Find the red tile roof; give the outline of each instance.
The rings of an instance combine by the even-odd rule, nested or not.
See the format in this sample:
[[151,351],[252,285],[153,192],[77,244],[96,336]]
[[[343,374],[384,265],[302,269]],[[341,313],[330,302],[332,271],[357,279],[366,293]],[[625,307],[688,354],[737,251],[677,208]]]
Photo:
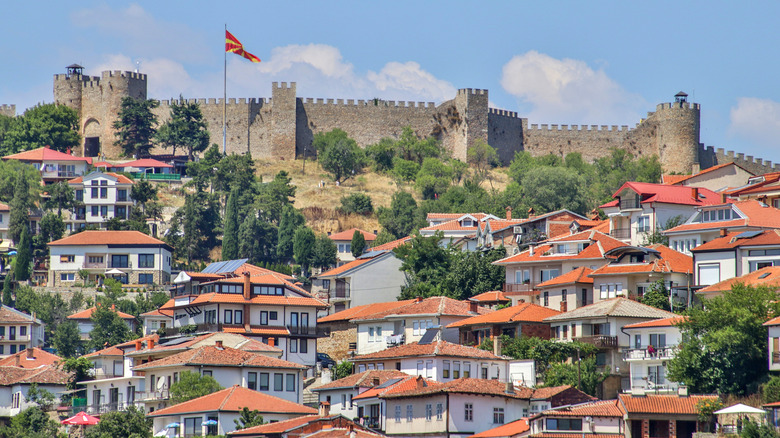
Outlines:
[[[506,265],[525,262],[549,262],[563,260],[606,259],[605,253],[610,250],[615,248],[627,246],[625,243],[601,232],[591,229],[570,235],[566,235],[551,239],[535,247],[532,256],[530,248],[524,251],[512,256],[494,262],[494,264],[501,265]],[[555,243],[574,242],[586,242],[587,240],[591,243],[580,252],[576,254],[554,254],[550,253]]]
[[302,415],[318,413],[315,409],[256,391],[235,385],[229,388],[201,397],[152,412],[146,415],[150,417],[167,416],[201,412],[237,412],[245,407],[250,410],[257,410],[262,414],[298,414]]
[[471,297],[470,300],[480,302],[510,302],[511,300],[504,295],[503,291],[489,291]]
[[[704,188],[698,187],[698,196],[695,200],[692,196],[692,187],[684,186],[673,186],[660,184],[636,182],[626,182],[613,194],[613,198],[617,198],[624,189],[629,189],[643,197],[641,203],[661,203],[696,206],[711,205],[720,203],[720,195],[714,191]],[[609,203],[602,205],[601,208],[617,206],[617,199]]]
[[404,306],[415,301],[413,300],[404,300],[400,301],[393,301],[381,303],[376,303],[358,306],[343,310],[321,318],[317,320],[318,323],[322,323],[338,321],[347,321],[360,318]]
[[91,158],[79,157],[74,156],[51,149],[48,145],[43,147],[2,157],[3,160],[13,159],[15,160],[35,162],[50,161],[83,161],[89,163],[93,162]]
[[[18,356],[19,363],[18,368],[24,368],[28,369],[55,364],[62,359],[58,356],[36,347],[32,347],[18,352],[0,360],[0,367],[17,367],[16,361]],[[32,352],[32,356],[30,356],[30,352]]]
[[[290,277],[273,271],[268,271],[255,274],[250,271],[250,283],[253,285],[275,285],[284,286],[296,292],[305,297],[313,297],[310,293],[292,282]],[[243,276],[244,275],[226,278],[222,278],[209,282],[203,282],[202,284],[242,284],[245,282]]]
[[779,189],[778,183],[780,180],[780,172],[773,172],[762,175],[764,181],[758,181],[754,183],[741,187],[726,191],[727,194],[731,196],[736,196],[756,194],[775,191]]
[[686,397],[682,397],[675,395],[656,395],[634,396],[620,393],[619,398],[623,407],[629,417],[633,414],[650,414],[673,415],[698,415],[696,404],[703,400],[714,400],[718,396],[696,395],[691,395]]
[[331,240],[338,241],[351,241],[355,231],[359,231],[363,236],[366,242],[373,242],[377,237],[375,234],[362,230],[356,228],[352,228],[347,230],[332,234],[328,236]]
[[577,283],[588,284],[593,284],[593,279],[589,276],[593,271],[592,269],[585,267],[580,267],[559,276],[538,284],[534,288],[541,289],[554,286]]
[[138,231],[112,231],[86,230],[52,242],[47,245],[52,246],[79,245],[93,245],[102,246],[107,245],[111,246],[132,245],[153,245],[157,246],[162,245],[168,246],[165,242],[145,234]]
[[361,373],[353,374],[348,376],[317,387],[311,390],[316,391],[343,388],[370,388],[375,386],[384,384],[388,379],[396,378],[407,377],[407,374],[396,370],[368,370]]
[[693,258],[663,245],[659,244],[655,244],[646,247],[659,251],[661,258],[645,263],[632,263],[628,264],[616,263],[607,264],[595,270],[589,275],[592,277],[603,275],[628,274],[634,273],[657,272],[666,273],[670,272],[685,273],[693,273]]
[[730,278],[698,290],[697,293],[703,294],[719,292],[731,290],[732,286],[738,283],[753,287],[762,286],[767,286],[780,288],[780,266],[770,266],[749,273],[739,277]]
[[526,399],[530,400],[533,396],[534,390],[527,387],[513,387],[512,392],[506,392],[507,384],[498,380],[469,378],[461,378],[435,385],[419,386],[409,390],[391,392],[382,394],[379,398],[400,398],[426,396],[431,394],[448,393],[486,395],[517,399]]
[[127,348],[134,347],[139,341],[142,345],[150,340],[158,342],[160,337],[156,334],[146,336],[105,348],[85,355],[83,357],[113,356],[123,356]]
[[674,185],[691,177],[691,175],[679,175],[663,174],[661,179],[661,183],[667,185]]
[[318,415],[307,415],[271,423],[267,423],[249,428],[229,432],[228,435],[236,435],[236,434],[257,436],[269,434],[279,434],[289,430],[293,429],[317,419],[322,418]]
[[256,295],[248,300],[243,297],[243,294],[221,293],[212,292],[199,295],[191,302],[187,304],[176,306],[180,308],[193,306],[210,303],[234,303],[248,304],[271,305],[296,306],[325,308],[329,306],[320,300],[310,297],[279,296],[267,295]]
[[286,336],[290,334],[289,330],[285,327],[265,326],[251,326],[248,332],[243,325],[237,325],[235,326],[223,326],[223,332],[227,333],[240,334],[265,335],[268,336]]
[[434,386],[440,384],[438,382],[418,376],[405,375],[398,378],[398,381],[390,385],[374,387],[365,391],[354,397],[354,400],[362,400],[379,397],[386,395],[404,392],[427,386]]
[[[95,312],[96,308],[95,306],[87,309],[70,315],[66,318],[71,319],[81,319],[85,320],[90,319],[93,313]],[[134,320],[135,318],[134,316],[120,311],[116,311],[120,318],[125,319]]]
[[736,232],[730,233],[723,237],[718,238],[698,246],[692,250],[693,252],[712,251],[732,249],[744,246],[776,245],[780,245],[780,230],[764,230],[755,237],[745,238],[736,238],[741,232]]
[[[134,181],[127,177],[123,175],[111,172],[103,172],[104,175],[108,175],[116,178],[118,183],[127,184],[134,184]],[[70,184],[78,184],[83,183],[83,176],[80,176],[67,181]]]
[[173,316],[173,311],[165,309],[156,309],[151,311],[140,314],[140,316],[144,317],[163,317],[172,318]]
[[[339,276],[341,274],[355,268],[370,262],[374,260],[374,257],[368,258],[369,257],[364,257],[349,262],[345,264],[335,268],[329,270],[318,275],[318,278],[333,277]],[[378,252],[376,255],[380,255]]]
[[[554,417],[583,417],[587,416],[596,417],[623,417],[625,413],[622,406],[618,400],[612,400],[600,401],[601,400],[557,408],[544,411],[533,418],[541,416]],[[592,435],[588,434],[589,438]]]
[[485,315],[479,315],[468,318],[449,324],[447,328],[465,327],[488,324],[503,324],[527,322],[530,323],[542,323],[544,319],[551,316],[560,314],[562,312],[531,303],[522,303],[515,306],[504,308]]
[[670,312],[640,303],[636,301],[621,297],[618,297],[600,301],[557,315],[546,318],[544,322],[552,322],[576,320],[592,318],[613,317],[640,318],[655,319],[674,317],[676,315]]
[[742,218],[719,221],[701,222],[679,225],[664,232],[664,234],[690,231],[727,229],[737,227],[774,228],[780,228],[780,209],[775,208],[754,199],[749,200],[729,202],[746,217]]
[[525,432],[530,429],[527,418],[522,418],[506,424],[472,435],[466,438],[492,438],[511,437]]
[[491,352],[473,347],[456,344],[441,340],[439,341],[434,341],[429,344],[419,344],[415,342],[395,347],[372,353],[356,356],[350,360],[356,362],[367,361],[379,359],[387,359],[404,357],[427,356],[460,357],[498,360],[502,358],[495,355]]
[[0,367],[0,385],[7,386],[18,384],[30,384],[34,383],[38,384],[61,385],[65,386],[72,375],[60,369],[57,364],[51,364],[42,366],[35,368],[24,368],[12,366],[4,366]]
[[10,211],[10,207],[6,204],[2,203],[0,203],[0,211]]
[[461,226],[460,222],[456,220],[446,222],[442,223],[431,226],[420,228],[420,231],[454,231],[469,232],[473,232],[477,230],[477,225],[467,227]]
[[623,326],[624,329],[644,328],[661,327],[670,327],[675,326],[687,319],[687,317],[683,316],[676,316],[672,317],[658,319],[630,324]]
[[305,366],[284,360],[270,357],[260,354],[228,347],[219,348],[215,345],[198,347],[140,365],[134,367],[134,370],[145,370],[171,367],[194,366],[252,367],[259,368],[305,369]]
[[407,236],[402,238],[370,248],[370,251],[375,251],[392,250],[404,244],[413,238],[411,236]]
[[174,166],[165,163],[157,160],[148,158],[144,158],[129,162],[114,165],[113,167],[120,167],[124,168],[127,167],[131,167],[142,168],[140,167],[149,168],[173,168]]
[[[354,318],[353,322],[382,319],[389,316],[414,315],[422,314],[435,315],[473,316],[474,314],[470,312],[470,305],[468,301],[460,301],[445,297],[430,297],[419,301],[415,300],[403,306],[380,311],[375,313]],[[478,306],[477,313],[482,314],[493,312],[493,310]]]

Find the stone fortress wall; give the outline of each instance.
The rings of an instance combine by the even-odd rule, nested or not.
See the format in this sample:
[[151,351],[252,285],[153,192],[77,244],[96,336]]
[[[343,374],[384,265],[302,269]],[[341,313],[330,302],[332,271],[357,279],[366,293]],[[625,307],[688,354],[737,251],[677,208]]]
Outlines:
[[[606,156],[612,147],[624,148],[636,156],[658,155],[665,171],[687,173],[726,162],[734,162],[755,173],[780,170],[780,165],[729,151],[707,147],[700,143],[700,104],[685,102],[661,103],[635,126],[580,126],[531,124],[515,112],[489,108],[488,89],[459,89],[453,98],[438,105],[428,102],[399,102],[386,100],[318,99],[297,97],[295,83],[272,83],[271,98],[227,99],[227,153],[251,153],[253,157],[291,160],[312,153],[313,134],[338,128],[343,129],[363,148],[385,137],[397,137],[405,126],[410,126],[419,137],[435,136],[458,159],[465,160],[468,148],[480,140],[496,148],[502,161],[508,164],[516,151],[525,150],[536,156],[551,153],[562,156],[571,152],[580,152],[587,161]],[[104,157],[117,158],[121,151],[114,146],[115,137],[111,126],[116,119],[122,97],[147,98],[147,76],[139,73],[113,71],[94,77],[72,74],[54,76],[54,100],[78,110],[84,143],[81,154],[96,155],[95,144]],[[212,143],[222,145],[223,99],[192,99],[199,104],[209,127]],[[156,113],[161,123],[168,119],[172,101],[162,100]]]
[[0,106],[0,115],[6,116],[9,117],[15,117],[16,113],[16,106],[12,104],[11,105],[5,104],[1,105]]

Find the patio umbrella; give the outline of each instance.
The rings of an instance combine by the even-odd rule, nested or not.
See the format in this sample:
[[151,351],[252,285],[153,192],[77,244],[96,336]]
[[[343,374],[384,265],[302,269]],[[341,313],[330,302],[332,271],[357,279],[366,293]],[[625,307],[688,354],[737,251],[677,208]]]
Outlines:
[[72,417],[66,419],[61,421],[62,424],[71,425],[94,425],[98,423],[99,419],[86,413],[82,411]]
[[106,275],[121,275],[125,274],[124,272],[118,269],[114,268],[105,272]]
[[212,419],[202,422],[202,426],[209,426],[216,425],[219,423],[215,420]]
[[180,426],[180,423],[176,422],[175,422],[168,424],[165,428],[167,429],[172,428],[176,428]]
[[724,414],[764,414],[765,412],[764,410],[752,407],[739,403],[737,404],[720,410],[713,413],[717,415]]

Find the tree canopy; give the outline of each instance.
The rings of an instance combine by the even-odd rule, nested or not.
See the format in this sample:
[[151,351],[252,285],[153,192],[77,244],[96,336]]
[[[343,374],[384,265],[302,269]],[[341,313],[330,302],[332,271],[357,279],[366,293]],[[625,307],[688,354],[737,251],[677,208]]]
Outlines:
[[323,169],[332,174],[334,179],[337,183],[352,177],[356,174],[361,172],[366,163],[365,153],[347,133],[340,129],[335,129],[325,133],[318,133],[314,135],[313,145],[317,151],[318,159]]
[[78,115],[76,111],[64,105],[52,104],[40,104],[32,108],[27,109],[22,116],[11,119],[0,143],[0,155],[7,155],[27,150],[48,146],[52,149],[62,152],[66,152],[70,149],[75,148],[80,144],[81,138],[78,132]]
[[194,153],[206,150],[210,141],[207,123],[203,117],[199,104],[193,100],[187,101],[180,95],[179,102],[173,100],[170,106],[170,119],[159,128],[155,136],[157,140],[163,147],[172,148],[174,156],[177,147],[181,147],[187,150],[190,162],[194,159]]
[[149,155],[156,132],[157,116],[151,111],[159,106],[159,101],[152,99],[137,99],[125,96],[122,100],[118,118],[112,125],[118,138],[115,144],[121,148],[125,156],[145,157]]
[[181,373],[178,381],[172,384],[170,390],[170,395],[172,403],[177,404],[207,395],[218,391],[224,389],[212,376],[205,375],[201,376],[198,372],[185,371]]

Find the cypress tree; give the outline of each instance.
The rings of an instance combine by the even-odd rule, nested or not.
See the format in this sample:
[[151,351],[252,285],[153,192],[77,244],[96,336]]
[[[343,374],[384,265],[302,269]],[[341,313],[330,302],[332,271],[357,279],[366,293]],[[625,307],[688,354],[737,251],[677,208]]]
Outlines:
[[5,306],[13,307],[12,287],[11,280],[12,272],[8,272],[5,278],[3,283],[2,302]]
[[233,260],[238,258],[239,249],[238,236],[239,232],[238,217],[238,190],[234,188],[230,193],[227,203],[225,217],[223,238],[222,247],[222,256],[223,260]]
[[18,174],[14,189],[14,194],[10,204],[9,233],[11,239],[14,243],[19,244],[23,229],[29,228],[29,209],[32,207],[30,198],[28,181],[23,174]]
[[351,244],[351,251],[352,255],[356,258],[363,254],[364,250],[366,246],[366,242],[363,234],[359,230],[355,230],[352,237]]
[[29,232],[29,228],[25,226],[22,230],[21,235],[17,249],[18,253],[17,254],[14,271],[16,280],[19,281],[25,281],[29,279],[31,275],[32,251],[31,238]]
[[283,208],[278,230],[277,251],[277,257],[283,261],[290,261],[293,256],[293,238],[296,229],[305,223],[305,217],[291,205],[285,205]]

